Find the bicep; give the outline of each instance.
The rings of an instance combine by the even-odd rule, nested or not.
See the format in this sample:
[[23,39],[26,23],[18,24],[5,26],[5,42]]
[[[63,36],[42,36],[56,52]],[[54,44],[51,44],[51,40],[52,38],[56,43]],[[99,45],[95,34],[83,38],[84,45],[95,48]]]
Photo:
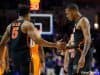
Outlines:
[[30,24],[27,29],[27,33],[29,37],[33,40],[36,40],[41,38],[39,31],[35,28],[33,24]]
[[88,21],[87,20],[83,20],[81,28],[83,33],[84,39],[91,39],[90,36],[91,38],[90,31],[90,25]]

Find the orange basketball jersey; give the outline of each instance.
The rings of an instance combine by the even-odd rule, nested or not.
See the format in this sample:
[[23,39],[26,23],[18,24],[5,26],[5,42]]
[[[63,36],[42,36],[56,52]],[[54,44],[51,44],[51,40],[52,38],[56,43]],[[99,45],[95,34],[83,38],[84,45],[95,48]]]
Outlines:
[[32,62],[32,66],[33,70],[32,68],[33,72],[32,70],[33,73],[31,74],[36,75],[40,75],[40,62],[39,49],[39,45],[35,44],[35,45],[31,47],[31,54]]

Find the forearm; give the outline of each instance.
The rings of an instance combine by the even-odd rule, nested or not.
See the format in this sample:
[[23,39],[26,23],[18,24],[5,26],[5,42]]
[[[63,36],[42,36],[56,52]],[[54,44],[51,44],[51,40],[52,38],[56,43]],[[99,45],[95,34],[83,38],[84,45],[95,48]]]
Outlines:
[[45,56],[44,52],[43,47],[40,46],[40,50],[39,51],[41,63],[44,63],[45,61]]
[[35,42],[41,46],[48,47],[52,47],[56,48],[56,43],[49,42],[41,38],[42,39],[39,39]]
[[86,42],[85,40],[84,47],[82,52],[82,56],[86,56],[88,52],[91,45],[91,40],[87,40]]
[[66,68],[67,70],[69,63],[69,54],[68,50],[66,50],[64,58],[64,68]]

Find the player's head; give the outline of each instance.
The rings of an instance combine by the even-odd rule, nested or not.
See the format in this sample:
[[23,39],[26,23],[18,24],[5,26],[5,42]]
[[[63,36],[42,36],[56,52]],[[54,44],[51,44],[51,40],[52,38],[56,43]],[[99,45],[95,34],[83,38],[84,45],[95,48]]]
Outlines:
[[68,5],[65,9],[65,13],[67,18],[72,21],[73,20],[74,20],[77,13],[78,11],[79,13],[79,9],[77,5],[75,4],[72,4]]
[[29,21],[30,19],[29,12],[30,14],[29,6],[20,4],[18,7],[18,12],[19,16],[25,17],[29,18]]

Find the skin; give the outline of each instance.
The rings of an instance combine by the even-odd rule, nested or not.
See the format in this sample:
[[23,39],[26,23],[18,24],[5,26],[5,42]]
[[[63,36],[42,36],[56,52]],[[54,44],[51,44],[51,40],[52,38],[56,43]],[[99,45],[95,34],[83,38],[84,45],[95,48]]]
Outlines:
[[[24,23],[22,24],[21,29],[22,32],[27,34],[29,38],[30,37],[33,41],[36,41],[34,42],[41,46],[48,47],[53,47],[61,49],[65,48],[65,44],[63,43],[55,43],[49,42],[43,39],[40,35],[41,34],[37,34],[38,31],[37,30],[34,26],[34,24],[30,22],[30,17],[29,13],[24,16],[19,16],[18,20],[19,18],[19,20],[24,19]],[[4,34],[1,40],[0,45],[0,62],[1,62],[0,66],[3,67],[2,62],[3,64],[3,55],[5,51],[4,52],[4,47],[5,47],[10,38],[10,31],[11,25],[8,25]]]
[[[67,72],[68,72],[68,68],[69,60],[69,53],[67,49],[64,56],[64,71]],[[68,75],[66,73],[63,75]]]
[[[84,47],[79,60],[78,63],[78,67],[77,72],[79,72],[79,69],[84,67],[85,62],[85,58],[87,54],[91,44],[91,38],[90,29],[90,25],[89,21],[86,17],[82,17],[81,20],[80,18],[81,16],[81,12],[80,14],[79,10],[71,9],[66,8],[65,10],[66,16],[70,21],[78,21],[80,19],[80,21],[77,23],[76,29],[80,29],[82,31],[84,38]],[[69,43],[71,43],[71,41],[75,41],[72,39],[70,39],[69,42],[67,45],[71,45]],[[70,38],[74,38],[72,36]],[[66,61],[68,61],[67,59]]]
[[46,71],[44,71],[45,69],[45,54],[43,48],[44,47],[40,47],[39,49],[40,51],[39,52],[41,64],[41,73],[44,72]]

